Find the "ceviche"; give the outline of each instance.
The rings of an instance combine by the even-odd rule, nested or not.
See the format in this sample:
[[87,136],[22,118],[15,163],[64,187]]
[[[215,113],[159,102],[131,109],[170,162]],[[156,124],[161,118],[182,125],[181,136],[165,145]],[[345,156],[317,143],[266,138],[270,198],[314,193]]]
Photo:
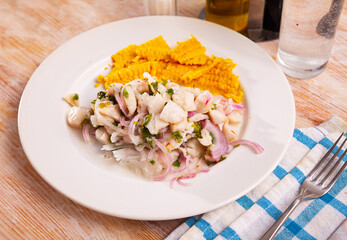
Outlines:
[[224,160],[232,150],[242,144],[250,146],[259,154],[263,151],[262,147],[258,144],[238,137],[237,126],[242,120],[245,107],[241,104],[243,93],[238,77],[232,72],[236,65],[232,60],[214,56],[207,56],[205,47],[193,36],[187,40],[177,43],[175,47],[171,48],[161,35],[140,45],[132,44],[112,55],[113,65],[111,71],[105,76],[99,75],[95,87],[104,86],[105,91],[100,91],[91,103],[90,109],[79,107],[79,94],[69,94],[64,98],[72,107],[68,114],[68,123],[73,127],[81,128],[85,141],[89,143],[93,136],[101,145],[106,157],[126,166],[143,175],[156,181],[171,179],[171,187],[176,181],[182,185],[187,185],[184,179],[194,178],[198,173],[208,172],[211,166]]
[[125,84],[117,83],[113,84],[105,91],[100,91],[92,102],[90,108],[79,107],[79,99],[78,94],[70,94],[65,96],[65,100],[72,105],[67,117],[68,123],[73,127],[82,128],[83,137],[87,143],[93,136],[101,145],[106,157],[114,160],[155,181],[170,179],[172,187],[175,181],[182,185],[189,185],[183,180],[193,178],[199,173],[207,173],[211,166],[224,160],[232,150],[242,144],[252,147],[256,153],[260,153],[264,150],[259,144],[239,138],[236,132],[235,126],[242,121],[242,111],[246,108],[230,99],[220,95],[213,95],[207,90],[201,90],[197,88],[185,87],[169,80],[158,81],[156,77],[145,72],[142,79],[136,79]]

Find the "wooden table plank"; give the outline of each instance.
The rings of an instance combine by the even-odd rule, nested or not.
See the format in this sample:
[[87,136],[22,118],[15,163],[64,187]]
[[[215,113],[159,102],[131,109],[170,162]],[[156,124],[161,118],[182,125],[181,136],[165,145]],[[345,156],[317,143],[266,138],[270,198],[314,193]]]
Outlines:
[[[31,75],[42,61],[53,51],[62,44],[73,37],[87,30],[105,23],[131,17],[144,15],[142,0],[131,1],[117,0],[92,1],[72,0],[54,0],[50,1],[40,0],[23,1],[3,0],[0,7],[0,164],[0,239],[162,239],[181,223],[184,219],[165,221],[138,221],[118,218],[109,216],[90,210],[70,201],[52,188],[37,174],[28,161],[20,144],[17,126],[17,116],[19,101],[24,88]],[[295,97],[297,112],[296,127],[306,127],[316,125],[326,120],[332,115],[337,115],[347,121],[347,108],[346,63],[347,55],[346,42],[347,13],[345,4],[338,28],[334,50],[326,71],[321,75],[313,79],[306,80],[288,79]],[[180,15],[197,17],[205,2],[204,0],[180,1]],[[276,58],[277,41],[259,43],[272,57]]]

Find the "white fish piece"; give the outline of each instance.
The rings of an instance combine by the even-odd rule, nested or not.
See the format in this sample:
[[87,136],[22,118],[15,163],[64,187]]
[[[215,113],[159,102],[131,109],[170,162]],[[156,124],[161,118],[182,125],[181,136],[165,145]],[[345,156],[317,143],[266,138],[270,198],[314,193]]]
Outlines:
[[118,122],[120,121],[121,116],[120,109],[118,105],[107,105],[106,107],[100,108],[99,109],[100,114],[107,116],[113,119]]
[[193,97],[195,98],[203,92],[199,89],[198,88],[194,88],[186,87],[186,91],[191,93],[195,96]]
[[69,104],[71,105],[69,106],[79,106],[79,99],[75,100],[74,99],[76,95],[77,95],[77,99],[78,97],[78,95],[77,94],[73,93],[71,93],[66,95],[65,95],[63,99]]
[[169,100],[165,106],[164,106],[163,110],[160,115],[160,119],[169,123],[177,123],[183,121],[186,117],[187,119],[187,112],[183,110],[180,106],[173,102],[174,101]]
[[210,134],[211,133],[206,130],[206,129],[202,129],[201,132],[201,138],[198,138],[198,141],[204,146],[210,146],[212,143],[212,138]]
[[148,107],[149,99],[149,94],[146,92],[145,92],[142,94],[138,93],[140,92],[135,92],[135,95],[137,99],[138,105],[138,109],[136,110],[140,113],[146,112]]
[[227,116],[230,122],[233,123],[240,123],[242,120],[242,111],[240,110],[235,110],[232,112]]
[[195,104],[197,108],[196,111],[198,113],[207,113],[211,108],[213,104],[214,100],[213,95],[208,91],[203,91],[195,100]]
[[108,144],[110,143],[109,138],[110,140],[110,135],[108,133],[105,128],[102,127],[98,128],[95,132],[95,137],[97,141],[103,144]]
[[170,128],[171,132],[182,131],[184,131],[188,129],[189,127],[187,119],[185,118],[184,120],[178,123],[170,124]]
[[[129,116],[132,116],[135,112],[137,108],[137,103],[134,91],[130,84],[128,84],[124,86],[124,88],[120,91],[123,91],[123,95],[125,104],[129,112]],[[124,95],[124,91],[125,89],[128,94]]]
[[231,125],[227,123],[226,122],[223,126],[223,130],[222,131],[226,138],[228,143],[230,143],[238,139],[238,135],[236,133],[233,129]]
[[140,79],[136,79],[134,80],[130,82],[129,81],[129,85],[131,85],[135,91],[140,92],[142,93],[147,92],[149,91],[147,82],[143,81],[145,80]]
[[149,96],[148,103],[148,108],[147,108],[149,113],[156,114],[160,113],[163,109],[166,102],[164,98],[159,94],[158,93],[153,96]]
[[218,110],[210,110],[209,112],[209,116],[212,122],[217,125],[221,123],[223,123],[228,122],[228,118],[225,116],[224,112],[222,112]]
[[67,119],[69,124],[71,127],[80,128],[83,121],[83,120],[87,118],[87,116],[80,107],[77,107],[75,106],[71,108],[68,114],[68,115]]
[[91,115],[90,118],[91,123],[93,127],[97,127],[101,125],[97,119],[98,118],[94,115]]
[[200,144],[199,140],[195,138],[193,138],[186,142],[186,148],[187,154],[191,155],[193,157],[199,157],[202,153],[204,151],[204,147]]
[[170,124],[169,123],[161,120],[159,114],[155,114],[157,115],[153,115],[151,119],[146,126],[149,131],[152,135],[157,134],[160,130],[161,129],[166,127]]
[[195,122],[207,119],[209,119],[209,116],[205,114],[199,113],[189,118],[190,123],[191,122]]
[[194,111],[197,109],[194,100],[194,94],[190,92],[184,91],[186,90],[180,90],[182,91],[174,92],[174,94],[172,96],[172,100],[177,104],[181,106],[185,111]]

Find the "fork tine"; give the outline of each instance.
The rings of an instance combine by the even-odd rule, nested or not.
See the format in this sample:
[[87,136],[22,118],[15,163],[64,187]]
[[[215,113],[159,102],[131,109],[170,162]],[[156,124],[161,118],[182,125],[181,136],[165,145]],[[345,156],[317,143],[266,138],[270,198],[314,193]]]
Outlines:
[[325,166],[315,178],[316,181],[317,179],[318,184],[323,183],[329,175],[331,172],[330,170],[329,173],[325,175],[324,180],[321,181],[321,177],[322,178],[324,173],[328,172],[328,168],[333,164],[333,161],[343,147],[343,146],[345,143],[347,139],[346,137],[345,139],[342,143],[341,145],[336,152],[329,160],[327,164]]
[[[327,184],[328,180],[336,170],[343,159],[343,157],[340,157],[336,162],[334,165],[330,170],[325,176],[321,182],[320,184],[323,186]],[[347,139],[347,138],[346,138],[334,156],[342,149],[342,147],[346,141]],[[344,156],[346,151],[347,150],[345,150],[342,155]]]
[[307,177],[308,178],[312,178],[315,173],[316,175],[317,170],[323,165],[324,161],[329,155],[334,148],[337,144],[341,138],[344,134],[343,132],[335,142],[333,145],[323,157],[313,170],[311,171]]
[[[347,165],[347,160],[344,164],[334,177],[330,182],[327,187],[324,187],[329,191],[330,189],[334,184],[342,173],[346,167]],[[347,149],[346,149],[339,159],[339,160],[341,159],[342,160],[346,154],[347,153]]]

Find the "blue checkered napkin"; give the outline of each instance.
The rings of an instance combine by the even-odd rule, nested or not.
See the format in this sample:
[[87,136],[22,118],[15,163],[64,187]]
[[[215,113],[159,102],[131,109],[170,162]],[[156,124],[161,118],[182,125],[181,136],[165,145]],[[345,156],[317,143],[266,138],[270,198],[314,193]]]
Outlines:
[[[168,236],[166,240],[180,239],[184,240],[199,239],[259,239],[272,225],[298,194],[300,186],[304,179],[335,141],[340,133],[347,130],[347,124],[337,117],[334,117],[317,127],[302,129],[295,129],[289,148],[281,162],[272,173],[263,182],[250,192],[237,200],[219,209],[197,216],[191,217]],[[347,217],[347,170],[345,170],[333,187],[327,194],[320,198],[301,202],[274,239],[327,239]],[[346,155],[343,161],[347,160]],[[337,146],[333,152],[337,151]]]

